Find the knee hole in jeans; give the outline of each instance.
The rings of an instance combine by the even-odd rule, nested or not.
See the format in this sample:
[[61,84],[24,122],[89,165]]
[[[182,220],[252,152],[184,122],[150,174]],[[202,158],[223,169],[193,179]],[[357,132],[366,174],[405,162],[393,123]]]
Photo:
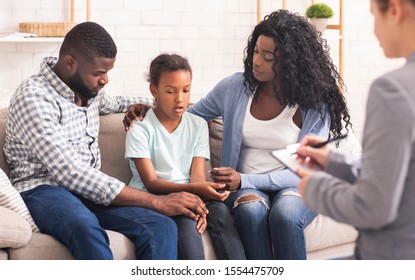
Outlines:
[[263,203],[268,209],[270,207],[266,204],[265,199],[257,195],[253,194],[246,194],[248,195],[243,195],[237,198],[234,204],[233,208],[235,208],[241,204],[254,202],[259,201]]
[[288,191],[287,191],[281,194],[281,196],[296,196],[301,198],[302,197],[298,192],[294,191],[290,191],[292,190]]

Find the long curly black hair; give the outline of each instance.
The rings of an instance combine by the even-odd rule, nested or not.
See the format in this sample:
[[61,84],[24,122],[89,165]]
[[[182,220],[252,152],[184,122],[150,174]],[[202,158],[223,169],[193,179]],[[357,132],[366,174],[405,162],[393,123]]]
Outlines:
[[346,87],[330,57],[328,44],[305,18],[296,13],[291,13],[285,10],[278,10],[266,16],[254,29],[248,40],[248,44],[245,49],[244,64],[244,83],[248,94],[255,95],[255,90],[261,83],[253,76],[253,57],[255,47],[258,37],[262,35],[273,38],[276,46],[274,54],[274,63],[273,67],[275,75],[273,82],[273,93],[279,102],[285,106],[293,106],[297,104],[303,109],[314,109],[321,113],[324,105],[326,105],[331,118],[330,137],[334,137],[344,134],[343,127],[348,131],[352,127],[348,110],[344,96],[339,89]]

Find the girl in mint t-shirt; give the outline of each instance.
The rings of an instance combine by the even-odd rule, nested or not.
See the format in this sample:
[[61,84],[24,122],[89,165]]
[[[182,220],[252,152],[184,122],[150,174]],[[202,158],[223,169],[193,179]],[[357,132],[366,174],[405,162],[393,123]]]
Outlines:
[[133,126],[128,131],[126,141],[126,158],[130,161],[130,165],[133,175],[130,186],[153,193],[162,194],[185,191],[198,195],[207,201],[209,212],[207,219],[200,217],[195,221],[184,215],[173,217],[178,227],[179,245],[179,259],[205,259],[201,235],[207,227],[209,222],[213,244],[218,258],[229,259],[244,259],[245,255],[240,240],[229,211],[222,202],[229,196],[229,191],[217,192],[224,189],[224,184],[208,182],[205,175],[206,170],[205,163],[210,158],[208,128],[205,120],[186,111],[189,104],[192,75],[192,71],[187,59],[175,54],[161,54],[151,62],[148,78],[151,92],[156,101],[156,106],[149,110],[146,117],[143,121],[135,121]]

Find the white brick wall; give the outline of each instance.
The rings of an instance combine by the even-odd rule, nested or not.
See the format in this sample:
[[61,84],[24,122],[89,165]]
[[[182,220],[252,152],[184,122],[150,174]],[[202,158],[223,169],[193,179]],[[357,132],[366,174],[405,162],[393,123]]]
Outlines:
[[[91,20],[102,24],[114,38],[119,50],[115,68],[110,73],[110,83],[107,87],[107,92],[112,95],[149,95],[145,74],[151,59],[161,52],[177,52],[188,57],[194,71],[192,101],[196,101],[206,94],[220,79],[242,69],[243,52],[248,37],[256,21],[256,0],[248,0],[91,0]],[[372,17],[369,10],[369,0],[346,0],[345,4],[344,35],[345,40],[344,79],[348,88],[347,96],[356,132],[360,136],[362,130],[368,89],[371,82],[377,76],[402,64],[402,60],[386,60],[373,33]],[[22,79],[38,71],[40,61],[44,56],[57,55],[60,43],[10,43],[0,42],[0,107],[7,106],[9,98]],[[42,0],[0,0],[0,32],[17,31],[19,21],[70,21],[70,1]],[[306,7],[310,4],[310,0],[289,0],[286,5],[289,10],[304,14]],[[282,1],[270,0],[262,0],[261,17],[282,6]],[[75,21],[80,22],[85,21],[85,1],[75,0]],[[338,42],[331,39],[332,30],[326,33],[333,51],[332,58],[337,64],[338,56]],[[337,14],[339,5],[337,0],[324,0]],[[331,21],[335,24],[338,20],[338,14]]]

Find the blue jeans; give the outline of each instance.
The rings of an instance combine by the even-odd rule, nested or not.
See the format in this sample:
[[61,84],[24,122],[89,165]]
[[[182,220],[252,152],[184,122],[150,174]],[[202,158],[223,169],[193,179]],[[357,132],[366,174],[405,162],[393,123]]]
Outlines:
[[316,217],[317,213],[310,210],[306,207],[298,193],[296,188],[286,189],[270,194],[253,189],[243,189],[233,193],[230,196],[225,202],[231,210],[244,247],[247,259],[307,259],[304,232],[304,228]]
[[215,201],[211,201],[207,206],[209,213],[207,216],[208,223],[207,228],[209,232],[217,259],[222,260],[244,260],[246,258],[242,242],[229,209],[225,204]]
[[[217,259],[222,260],[241,260],[246,259],[244,249],[229,209],[225,204],[215,201],[211,201],[207,206],[209,213],[206,218],[208,222],[207,226],[211,239],[213,248],[215,252]],[[202,238],[196,229],[196,221],[193,220],[185,216],[177,216],[173,218],[178,226],[178,258],[184,260],[186,259],[197,260],[205,259]]]
[[197,222],[186,216],[181,215],[173,217],[173,219],[176,223],[178,230],[178,259],[183,260],[205,260],[204,249],[202,240],[202,236],[198,233],[196,228]]
[[75,259],[114,259],[109,246],[109,239],[104,229],[120,232],[129,238],[135,245],[136,259],[177,259],[177,227],[172,219],[153,210],[138,207],[106,206],[96,204],[86,199],[77,196],[62,187],[42,185],[31,190],[22,192],[21,195],[41,232],[52,236],[63,244],[68,247]]

